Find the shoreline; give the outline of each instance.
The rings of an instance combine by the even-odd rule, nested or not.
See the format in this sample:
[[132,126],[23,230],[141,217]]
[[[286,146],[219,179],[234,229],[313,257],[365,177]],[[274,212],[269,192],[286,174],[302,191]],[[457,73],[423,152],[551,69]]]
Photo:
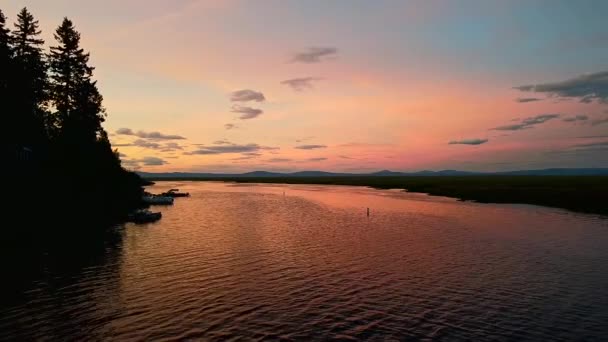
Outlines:
[[494,176],[365,176],[319,177],[222,177],[215,178],[195,177],[181,178],[177,177],[157,178],[144,178],[151,181],[213,181],[243,183],[334,185],[365,186],[377,189],[398,189],[412,193],[423,193],[432,196],[440,196],[481,203],[514,204],[522,204],[535,205],[569,210],[575,212],[608,216],[608,176]]

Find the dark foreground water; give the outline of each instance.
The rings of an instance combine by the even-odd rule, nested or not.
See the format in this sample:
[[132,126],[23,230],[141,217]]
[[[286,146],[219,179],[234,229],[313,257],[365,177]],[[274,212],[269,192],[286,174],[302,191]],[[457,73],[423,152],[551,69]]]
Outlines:
[[[0,312],[0,340],[205,340],[260,339],[309,340],[345,339],[366,340],[428,340],[599,341],[608,338],[608,219],[541,207],[463,203],[449,199],[355,187],[246,185],[195,183],[160,183],[152,187],[153,192],[175,187],[191,192],[192,197],[176,199],[174,207],[156,208],[165,215],[158,224],[117,226],[115,234],[95,247],[75,246],[40,256],[31,272],[25,265],[4,272]],[[20,261],[4,260],[5,264],[21,265]]]

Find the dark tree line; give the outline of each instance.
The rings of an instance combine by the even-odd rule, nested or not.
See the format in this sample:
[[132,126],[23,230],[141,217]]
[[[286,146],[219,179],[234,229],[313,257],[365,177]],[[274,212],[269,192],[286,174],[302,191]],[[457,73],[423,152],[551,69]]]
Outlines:
[[120,164],[117,151],[112,150],[107,134],[102,125],[107,115],[102,103],[103,99],[93,78],[94,69],[89,62],[89,56],[80,45],[80,35],[70,20],[65,18],[54,34],[55,42],[46,52],[38,22],[25,7],[19,12],[11,29],[4,14],[0,11],[0,104],[2,123],[0,135],[3,141],[4,160],[8,162],[3,172],[9,172],[11,183],[20,185],[10,190],[22,201],[14,204],[16,211],[22,206],[44,211],[48,220],[71,217],[99,221],[122,215],[139,201],[141,182],[138,176],[123,169]]
[[2,136],[9,144],[30,149],[39,148],[46,144],[45,139],[46,135],[44,121],[48,114],[47,108],[49,103],[47,75],[47,70],[42,46],[44,42],[39,37],[38,23],[27,10],[23,9],[18,15],[13,31],[8,30],[4,14],[0,11],[0,53],[2,85],[2,93],[1,97],[4,108],[8,109],[8,113],[3,116],[5,123]]

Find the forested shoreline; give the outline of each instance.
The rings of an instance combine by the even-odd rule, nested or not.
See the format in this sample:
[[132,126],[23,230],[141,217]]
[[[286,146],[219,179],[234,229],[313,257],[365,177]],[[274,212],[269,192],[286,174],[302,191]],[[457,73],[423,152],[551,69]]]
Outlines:
[[38,20],[24,7],[15,17],[12,27],[0,8],[0,103],[4,121],[2,125],[3,152],[6,162],[4,166],[6,203],[5,211],[14,224],[6,229],[5,236],[16,237],[55,236],[64,231],[89,233],[99,227],[118,221],[140,204],[143,182],[138,175],[122,168],[117,150],[112,149],[107,133],[102,126],[107,114],[102,104],[103,98],[93,77],[94,67],[89,64],[89,55],[80,45],[80,35],[71,20],[65,18],[54,33],[54,42],[47,48],[41,37]]
[[380,189],[402,189],[414,193],[422,193],[484,203],[528,204],[567,209],[572,211],[593,214],[608,215],[608,176],[576,176],[490,175],[448,176],[393,176],[349,175],[350,176],[302,177],[215,177],[152,177],[146,178],[155,181],[215,181],[245,183],[305,184],[314,185],[336,185],[365,186]]

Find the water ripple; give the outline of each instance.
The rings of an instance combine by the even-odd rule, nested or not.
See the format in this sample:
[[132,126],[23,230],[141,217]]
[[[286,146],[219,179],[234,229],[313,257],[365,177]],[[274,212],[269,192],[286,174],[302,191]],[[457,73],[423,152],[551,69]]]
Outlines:
[[[530,206],[489,205],[459,202],[447,199],[353,187],[238,185],[181,182],[156,184],[155,192],[177,187],[192,193],[191,198],[177,198],[175,206],[162,208],[163,218],[159,223],[118,227],[122,241],[105,249],[102,256],[80,264],[73,259],[61,259],[58,264],[77,267],[46,267],[41,272],[22,280],[17,295],[0,308],[0,340],[242,340],[442,340],[499,340],[538,341],[602,340],[608,333],[608,263],[608,219]],[[367,208],[373,208],[370,218],[365,213]]]

